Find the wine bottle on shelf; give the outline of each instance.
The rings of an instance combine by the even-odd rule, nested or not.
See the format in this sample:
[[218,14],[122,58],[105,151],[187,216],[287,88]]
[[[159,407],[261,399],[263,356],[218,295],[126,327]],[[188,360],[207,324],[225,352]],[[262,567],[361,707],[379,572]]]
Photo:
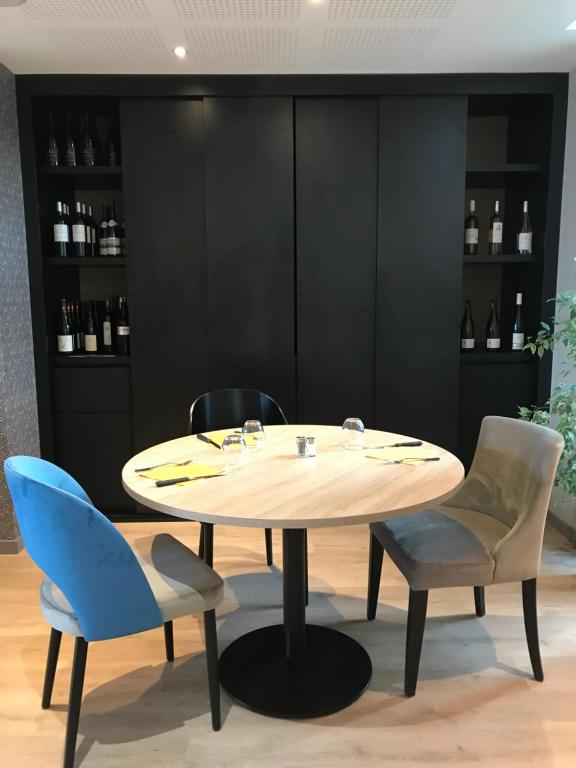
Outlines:
[[74,304],[74,315],[77,332],[77,351],[84,354],[85,348],[84,319],[82,302],[76,301]]
[[470,300],[466,300],[465,305],[465,309],[461,325],[461,350],[464,352],[469,352],[474,350],[475,344],[475,329],[471,311],[471,304]]
[[470,200],[469,207],[469,213],[465,220],[465,232],[464,251],[466,255],[475,255],[478,253],[479,227],[479,222],[475,212],[475,200]]
[[521,228],[517,235],[517,253],[526,255],[532,253],[532,228],[528,212],[528,202],[527,200],[523,202],[523,211]]
[[497,199],[495,202],[494,212],[490,219],[488,242],[488,251],[490,255],[501,255],[503,251],[503,219],[500,213],[500,204]]
[[104,354],[113,354],[112,324],[110,300],[107,296],[105,300],[105,305],[102,326],[102,331],[103,343],[102,350]]
[[68,112],[66,118],[66,125],[65,148],[64,157],[66,166],[77,166],[77,159],[76,146],[72,129],[72,120],[70,112]]
[[96,152],[90,115],[86,112],[84,119],[82,142],[82,150],[81,155],[82,161],[82,165],[87,166],[94,166],[96,163]]
[[516,309],[512,332],[512,351],[523,351],[525,343],[525,331],[522,305],[523,299],[523,293],[516,293]]
[[487,324],[486,337],[486,346],[487,350],[494,351],[499,350],[501,345],[501,340],[500,323],[498,315],[496,300],[493,300],[490,305],[490,311]]
[[115,203],[111,203],[109,210],[109,215],[107,233],[107,251],[109,256],[121,256],[120,227],[116,217]]
[[108,141],[107,157],[108,165],[111,166],[117,166],[118,162],[118,153],[117,153],[115,141],[112,134],[112,130],[111,129]]
[[98,346],[96,324],[93,309],[92,302],[87,300],[86,304],[84,332],[84,342],[85,352],[88,354],[96,354],[98,351]]
[[87,257],[87,247],[86,228],[84,219],[82,215],[82,203],[77,201],[75,204],[75,214],[72,218],[72,254],[76,257]]
[[91,227],[88,219],[87,208],[83,202],[81,205],[81,211],[82,217],[84,221],[86,241],[86,256],[89,257],[93,256],[93,252],[92,235]]
[[91,256],[98,256],[97,247],[97,239],[96,224],[93,215],[93,210],[91,205],[87,205],[87,225],[90,229],[91,237]]
[[56,202],[56,215],[53,226],[53,254],[57,257],[68,257],[70,250],[70,234],[68,225],[64,211],[65,205],[61,202]]
[[73,353],[74,349],[74,343],[71,320],[68,311],[67,299],[63,298],[60,303],[60,314],[57,332],[57,350],[59,354],[64,354],[68,355]]
[[100,237],[99,246],[99,256],[109,256],[108,247],[108,208],[104,205],[102,208],[102,217],[101,222],[99,228],[99,239]]
[[126,356],[130,355],[130,331],[127,302],[126,297],[121,296],[118,300],[118,316],[116,328],[116,338],[117,352],[119,355]]
[[52,167],[58,167],[60,164],[60,154],[58,144],[56,138],[54,129],[53,114],[51,110],[48,113],[48,136],[46,156],[47,164]]
[[122,256],[126,256],[126,250],[125,227],[125,222],[122,222],[120,229],[120,251]]

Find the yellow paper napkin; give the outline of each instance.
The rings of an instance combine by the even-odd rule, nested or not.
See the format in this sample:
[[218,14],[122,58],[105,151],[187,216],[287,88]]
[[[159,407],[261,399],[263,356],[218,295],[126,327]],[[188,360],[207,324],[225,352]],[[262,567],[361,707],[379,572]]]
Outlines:
[[140,473],[144,477],[152,479],[156,481],[161,480],[170,480],[185,477],[194,480],[198,478],[209,476],[216,476],[224,474],[224,468],[216,466],[204,465],[194,463],[181,466],[170,464]]
[[430,458],[434,458],[438,457],[438,453],[432,449],[428,449],[419,447],[405,448],[398,448],[388,447],[388,448],[373,450],[365,453],[366,458],[377,459],[388,461],[401,461],[405,464],[411,464],[416,465],[421,463],[418,459]]
[[237,434],[241,434],[245,441],[247,447],[254,447],[257,445],[257,441],[252,434],[242,434],[241,428],[233,428],[231,429],[226,429],[202,433],[211,439],[221,448],[224,440],[228,435]]

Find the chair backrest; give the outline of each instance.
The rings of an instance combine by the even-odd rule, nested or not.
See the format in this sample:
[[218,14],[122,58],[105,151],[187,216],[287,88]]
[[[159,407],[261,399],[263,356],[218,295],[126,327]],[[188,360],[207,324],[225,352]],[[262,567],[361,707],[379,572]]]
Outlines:
[[483,420],[472,466],[466,479],[454,496],[445,505],[470,509],[493,517],[506,525],[510,531],[495,545],[492,554],[496,563],[494,582],[502,582],[529,579],[537,576],[540,560],[545,522],[557,467],[564,445],[563,437],[554,430],[516,419],[488,415]]
[[287,420],[281,408],[272,397],[256,390],[246,389],[222,389],[202,394],[191,404],[189,419],[189,433],[194,434],[237,426],[241,426],[248,419],[258,419],[265,425],[276,425],[287,424]]
[[85,639],[89,641],[122,636],[161,626],[163,619],[149,584],[130,546],[111,522],[94,507],[79,484],[62,469],[37,457],[16,456],[5,460],[4,468],[20,530],[30,557],[64,594],[74,611]]

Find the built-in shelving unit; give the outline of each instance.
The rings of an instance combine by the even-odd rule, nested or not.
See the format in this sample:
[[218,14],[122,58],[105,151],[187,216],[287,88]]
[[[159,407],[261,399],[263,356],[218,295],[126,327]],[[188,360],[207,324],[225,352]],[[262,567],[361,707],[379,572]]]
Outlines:
[[93,354],[61,355],[51,355],[51,362],[54,367],[65,368],[94,367],[118,366],[127,367],[131,365],[131,356]]
[[53,257],[47,257],[44,261],[46,267],[59,269],[62,268],[66,269],[79,268],[100,268],[105,267],[122,268],[126,266],[126,261],[125,257],[97,257],[78,258],[72,257],[67,258]]

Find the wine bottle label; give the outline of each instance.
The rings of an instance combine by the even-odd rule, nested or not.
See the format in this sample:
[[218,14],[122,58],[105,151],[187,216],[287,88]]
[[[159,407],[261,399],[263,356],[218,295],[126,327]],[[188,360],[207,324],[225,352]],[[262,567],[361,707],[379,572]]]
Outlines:
[[468,245],[478,244],[479,239],[478,236],[478,228],[469,228],[465,230],[465,244]]
[[487,349],[499,349],[500,347],[500,339],[487,339]]
[[462,338],[461,341],[461,348],[464,349],[474,349],[475,343],[475,339],[473,338]]
[[512,350],[519,351],[523,350],[525,342],[525,333],[513,333],[512,338]]
[[532,232],[519,232],[518,235],[518,251],[523,252],[532,253]]
[[73,339],[72,335],[57,335],[57,349],[59,353],[65,353],[73,351]]
[[73,242],[77,242],[79,243],[86,242],[86,227],[82,224],[74,224],[72,227],[72,234]]
[[502,244],[503,236],[503,222],[494,222],[492,229],[490,231],[489,241],[495,244]]
[[89,245],[92,242],[91,237],[91,228],[89,227],[85,227],[86,237],[86,241]]
[[104,346],[112,346],[112,336],[111,323],[108,321],[104,321],[103,326],[103,342]]
[[117,326],[117,332],[118,336],[129,336],[130,334],[130,330],[129,326]]
[[54,224],[53,228],[54,236],[54,242],[69,242],[69,230],[67,224]]
[[85,344],[85,352],[97,352],[97,338],[95,334],[85,334],[84,342]]

